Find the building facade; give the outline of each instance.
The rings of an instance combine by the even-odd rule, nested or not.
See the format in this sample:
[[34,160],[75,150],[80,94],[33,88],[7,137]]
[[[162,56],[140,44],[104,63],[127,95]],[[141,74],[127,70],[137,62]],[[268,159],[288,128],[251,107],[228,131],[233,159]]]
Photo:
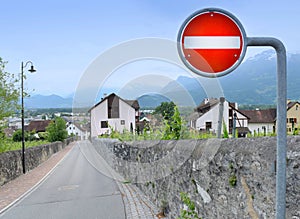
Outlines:
[[293,134],[294,132],[299,130],[300,126],[300,103],[296,101],[297,102],[289,101],[287,103],[287,133],[289,134]]
[[136,130],[136,125],[139,119],[139,103],[135,100],[124,100],[120,97],[113,93],[103,99],[93,107],[90,109],[91,129],[91,137],[95,137],[101,135],[110,134],[113,129],[118,132],[122,132],[126,130],[133,132]]
[[[207,98],[195,109],[195,113],[191,116],[192,118],[190,121],[191,128],[195,129],[201,132],[217,133],[219,121],[220,104],[220,100],[216,98]],[[234,121],[237,132],[240,137],[245,137],[249,131],[248,128],[248,117],[238,110],[237,104],[228,102],[229,101],[224,100],[223,105],[223,114],[222,118],[223,118],[221,122],[223,123],[221,133],[224,133],[224,124],[229,134],[232,134],[234,125]]]
[[249,130],[250,130],[252,135],[258,135],[262,134],[265,135],[276,132],[276,109],[265,109],[263,110],[258,109],[254,110],[241,110],[242,114],[243,113],[249,117],[248,126]]

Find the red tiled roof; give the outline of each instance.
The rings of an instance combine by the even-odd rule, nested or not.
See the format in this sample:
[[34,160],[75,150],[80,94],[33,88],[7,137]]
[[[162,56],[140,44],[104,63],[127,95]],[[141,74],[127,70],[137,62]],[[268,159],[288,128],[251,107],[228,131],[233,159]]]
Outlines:
[[35,130],[37,132],[44,132],[46,131],[46,127],[50,124],[51,120],[39,120],[35,121],[31,121],[28,126],[27,128],[26,126],[26,131],[33,131]]
[[267,109],[263,110],[239,110],[248,117],[249,117],[249,123],[271,123],[275,121],[276,117],[276,109]]

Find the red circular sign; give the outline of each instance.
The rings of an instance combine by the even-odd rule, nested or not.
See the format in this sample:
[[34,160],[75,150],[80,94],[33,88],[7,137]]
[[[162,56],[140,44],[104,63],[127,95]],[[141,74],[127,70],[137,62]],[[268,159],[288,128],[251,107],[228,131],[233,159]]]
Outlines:
[[206,9],[195,13],[185,21],[179,33],[178,39],[179,47],[178,46],[180,57],[188,68],[197,73],[202,75],[211,77],[224,75],[232,71],[239,65],[243,58],[245,53],[245,39],[246,37],[245,32],[239,21],[231,14],[221,9]]

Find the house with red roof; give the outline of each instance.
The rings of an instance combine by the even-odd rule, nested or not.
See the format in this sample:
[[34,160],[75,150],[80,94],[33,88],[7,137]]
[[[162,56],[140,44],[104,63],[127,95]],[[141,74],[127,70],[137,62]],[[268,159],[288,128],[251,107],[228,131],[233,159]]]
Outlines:
[[269,133],[275,133],[276,131],[276,109],[267,109],[259,110],[261,109],[258,109],[254,110],[241,110],[242,113],[246,115],[249,118],[248,123],[248,127],[251,132],[252,136],[255,132],[257,134],[261,133],[265,135]]

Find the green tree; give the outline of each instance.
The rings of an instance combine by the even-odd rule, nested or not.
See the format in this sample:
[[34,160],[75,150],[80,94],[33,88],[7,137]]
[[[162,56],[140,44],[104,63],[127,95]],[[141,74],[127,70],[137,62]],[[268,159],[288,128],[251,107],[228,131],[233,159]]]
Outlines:
[[19,94],[19,90],[17,84],[19,81],[15,75],[7,72],[5,70],[5,66],[8,62],[3,61],[1,57],[0,58],[0,120],[11,115],[15,112],[19,105],[18,106]]
[[62,118],[58,117],[56,117],[55,120],[50,123],[46,129],[48,137],[49,142],[62,141],[68,137],[68,134],[66,128],[66,123]]
[[172,116],[169,120],[165,120],[165,129],[163,137],[164,140],[174,139],[176,140],[180,139],[181,133],[182,123],[182,119],[180,115],[179,111],[176,105],[175,104],[174,111],[174,112]]
[[174,107],[176,106],[174,102],[170,101],[172,102],[162,102],[159,106],[155,108],[154,113],[155,114],[160,114],[162,115],[164,119],[169,121],[170,120],[174,113]]

